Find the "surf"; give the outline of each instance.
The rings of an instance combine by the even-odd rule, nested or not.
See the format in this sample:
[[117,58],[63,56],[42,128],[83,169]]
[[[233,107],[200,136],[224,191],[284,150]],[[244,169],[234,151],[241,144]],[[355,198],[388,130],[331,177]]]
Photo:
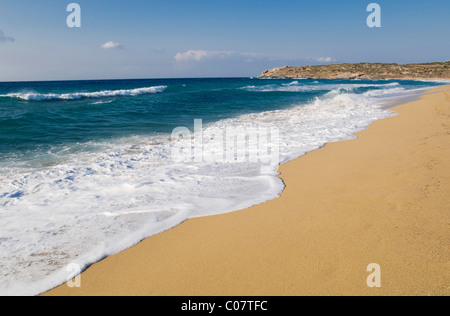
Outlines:
[[15,98],[24,100],[29,101],[39,101],[62,100],[68,100],[91,99],[113,97],[137,96],[141,95],[150,94],[160,93],[164,91],[168,86],[155,86],[153,87],[148,87],[125,90],[109,90],[93,92],[78,92],[59,94],[51,93],[45,94],[34,92],[11,93],[4,95],[0,95],[0,97],[7,98]]

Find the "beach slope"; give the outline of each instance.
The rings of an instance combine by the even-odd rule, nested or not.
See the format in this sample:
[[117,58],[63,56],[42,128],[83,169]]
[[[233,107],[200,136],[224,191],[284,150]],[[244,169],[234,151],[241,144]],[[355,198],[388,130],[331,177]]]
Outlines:
[[[400,115],[376,122],[352,140],[330,144],[280,167],[281,177],[286,182],[286,189],[280,198],[239,212],[190,220],[175,228],[146,240],[136,246],[93,265],[81,275],[81,288],[69,288],[65,284],[44,295],[282,295],[450,295],[450,127],[450,86],[445,86],[434,90],[417,101],[393,108]],[[370,273],[366,269],[371,262],[381,266],[381,288],[368,288],[366,281]]]

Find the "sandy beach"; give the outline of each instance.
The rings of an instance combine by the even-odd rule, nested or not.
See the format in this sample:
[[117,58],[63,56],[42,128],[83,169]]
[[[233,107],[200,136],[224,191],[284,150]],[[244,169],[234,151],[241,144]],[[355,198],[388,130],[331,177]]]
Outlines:
[[[450,85],[433,90],[418,101],[398,106],[392,110],[400,115],[376,122],[352,140],[329,144],[278,168],[287,187],[280,198],[239,212],[189,220],[175,228],[147,239],[136,246],[93,265],[81,275],[81,288],[70,288],[64,284],[44,295],[181,295],[185,296],[288,295],[450,295],[450,162]],[[375,262],[381,266],[381,288],[369,288],[366,283],[368,275],[367,266]]]

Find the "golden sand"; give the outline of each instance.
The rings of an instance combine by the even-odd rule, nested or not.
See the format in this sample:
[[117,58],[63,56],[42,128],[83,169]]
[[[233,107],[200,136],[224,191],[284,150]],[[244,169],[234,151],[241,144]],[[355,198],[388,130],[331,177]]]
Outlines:
[[[450,295],[450,85],[435,90],[418,101],[393,108],[401,115],[375,122],[355,140],[333,143],[280,167],[281,176],[287,187],[280,198],[239,212],[190,220],[175,228],[146,240],[136,246],[93,265],[81,275],[81,288],[70,288],[63,284],[45,295],[251,295]],[[369,274],[367,267],[371,262],[381,265],[381,288],[369,288],[366,281]]]

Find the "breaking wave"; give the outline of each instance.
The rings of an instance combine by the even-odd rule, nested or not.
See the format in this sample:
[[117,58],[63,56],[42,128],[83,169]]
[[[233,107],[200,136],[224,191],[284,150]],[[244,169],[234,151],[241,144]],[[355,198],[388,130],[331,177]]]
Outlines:
[[29,101],[36,101],[59,100],[76,100],[90,98],[101,98],[114,97],[131,96],[135,96],[147,94],[151,94],[160,93],[164,91],[168,86],[155,86],[153,87],[149,87],[133,89],[125,90],[109,90],[94,92],[79,92],[60,94],[48,93],[50,94],[45,94],[33,92],[11,93],[4,95],[0,95],[0,97],[16,98]]

